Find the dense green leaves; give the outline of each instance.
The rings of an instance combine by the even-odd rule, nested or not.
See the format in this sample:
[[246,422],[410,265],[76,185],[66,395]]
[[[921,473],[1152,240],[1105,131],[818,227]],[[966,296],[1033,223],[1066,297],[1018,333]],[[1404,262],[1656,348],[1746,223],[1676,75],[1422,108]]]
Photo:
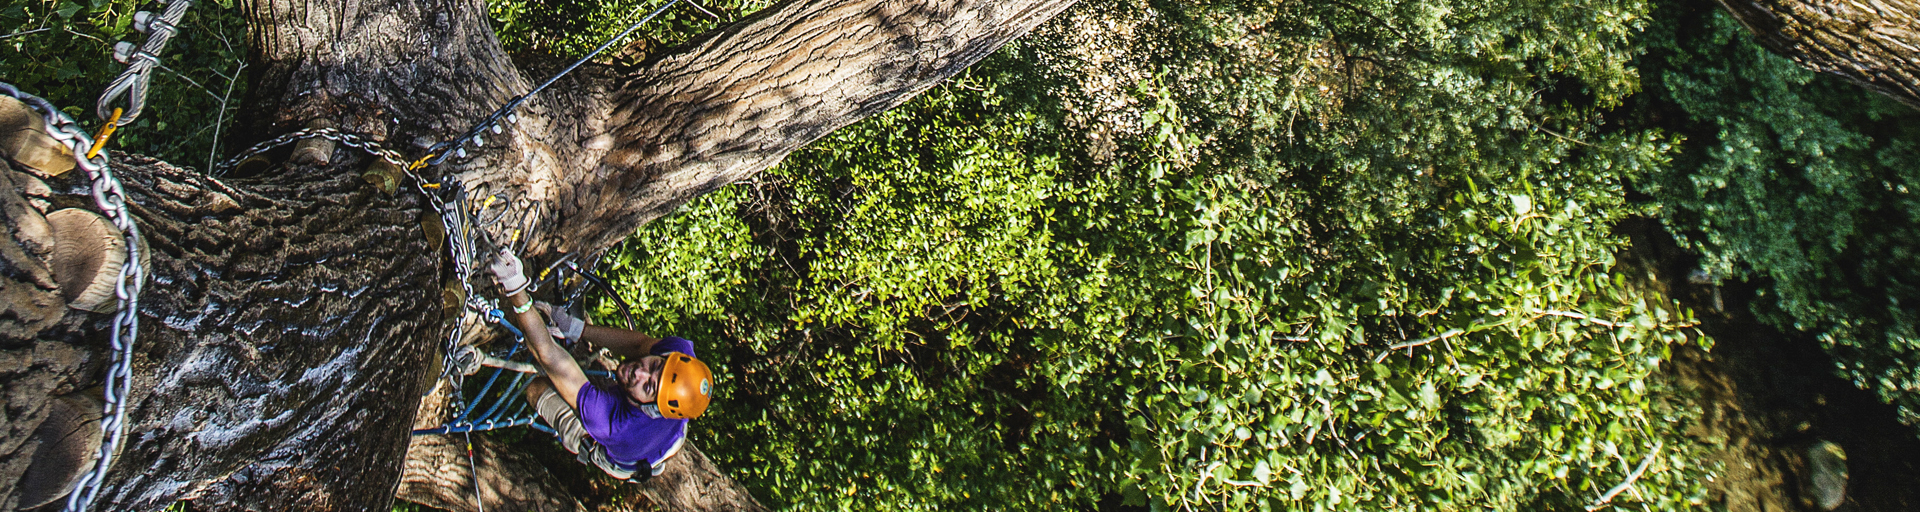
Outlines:
[[[162,68],[154,72],[145,110],[138,120],[116,133],[113,148],[163,158],[183,167],[207,167],[224,157],[228,148],[216,147],[246,92],[247,83],[243,75],[245,47],[243,23],[229,1],[195,3],[161,57]],[[30,0],[0,5],[0,80],[61,105],[67,114],[92,131],[102,125],[93,108],[103,89],[126,67],[111,60],[114,41],[143,42],[146,36],[130,28],[135,11],[162,9],[158,4],[132,0]]]
[[[798,509],[1027,508],[1130,504],[1161,508],[1545,509],[1587,505],[1643,459],[1656,462],[1638,484],[1653,508],[1679,508],[1702,498],[1698,448],[1677,433],[1691,418],[1654,374],[1670,343],[1691,342],[1686,314],[1613,275],[1611,223],[1637,210],[1625,201],[1624,180],[1668,164],[1674,149],[1661,131],[1598,132],[1597,117],[1634,90],[1630,40],[1645,6],[1507,6],[1426,4],[1279,12],[1269,5],[1096,5],[1070,15],[1067,28],[1024,44],[902,108],[837,133],[753,181],[694,202],[684,212],[644,228],[615,258],[629,300],[649,304],[648,329],[712,343],[728,384],[717,411],[696,426],[711,452],[772,504]],[[1107,37],[1077,28],[1138,23],[1134,38]],[[1550,12],[1576,15],[1556,27],[1512,21]],[[1259,61],[1272,55],[1295,60],[1285,67]]]
[[[1644,460],[1651,468],[1620,501],[1668,511],[1700,503],[1711,468],[1684,431],[1695,413],[1657,372],[1673,343],[1702,343],[1687,313],[1617,272],[1612,224],[1628,215],[1657,215],[1681,232],[1715,278],[1768,278],[1760,312],[1780,325],[1820,333],[1856,382],[1915,411],[1915,291],[1914,114],[1762,51],[1720,14],[1635,0],[1244,2],[1154,1],[1090,3],[902,108],[837,132],[749,182],[728,187],[642,229],[609,257],[611,273],[648,332],[693,337],[721,375],[721,401],[695,427],[696,440],[767,503],[791,509],[1032,509],[1132,505],[1158,509],[1570,509],[1587,505]],[[115,71],[103,42],[126,36],[132,3],[57,0],[0,8],[7,80],[81,111]],[[155,110],[119,140],[125,148],[191,164],[206,160],[218,125],[171,116],[217,110],[238,70],[233,11],[201,4],[156,79]],[[488,3],[503,43],[523,63],[576,58],[659,4],[496,1]],[[673,9],[636,37],[656,50],[768,4],[747,0]]]
[[[563,2],[516,0],[487,0],[487,6],[501,43],[517,61],[550,64],[553,59],[577,59],[612,39],[659,8],[666,6],[669,0],[616,0],[604,2]],[[598,62],[629,63],[661,49],[667,44],[678,42],[772,4],[771,0],[708,0],[697,2],[681,2],[675,7],[661,12],[658,16],[625,39],[616,41],[609,52],[597,58]],[[533,69],[544,69],[549,66],[536,65]]]
[[1904,106],[1831,77],[1821,77],[1761,48],[1733,19],[1716,11],[1691,11],[1675,7],[1650,34],[1648,118],[1691,136],[1674,165],[1660,168],[1642,187],[1660,203],[1663,217],[1704,260],[1701,269],[1715,279],[1763,279],[1768,283],[1755,311],[1781,328],[1815,333],[1826,343],[1843,373],[1858,385],[1900,405],[1907,422],[1920,421],[1920,324],[1914,305],[1920,303],[1920,197],[1920,116]]

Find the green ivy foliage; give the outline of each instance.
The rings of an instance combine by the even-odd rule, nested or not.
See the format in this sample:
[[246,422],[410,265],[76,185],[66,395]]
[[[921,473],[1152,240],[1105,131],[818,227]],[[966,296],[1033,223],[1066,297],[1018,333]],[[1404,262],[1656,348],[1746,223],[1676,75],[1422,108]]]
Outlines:
[[[1700,504],[1709,468],[1683,430],[1695,413],[1655,375],[1671,344],[1699,342],[1686,312],[1613,274],[1611,223],[1641,209],[1626,202],[1624,182],[1668,165],[1676,151],[1661,130],[1600,132],[1599,117],[1636,89],[1630,62],[1646,4],[1565,2],[1539,5],[1433,3],[1311,7],[1221,3],[1089,4],[1070,16],[1115,11],[1152,23],[1097,63],[1074,40],[1028,40],[905,106],[835,133],[753,180],[696,200],[677,214],[642,228],[611,260],[624,297],[644,309],[645,331],[693,337],[721,373],[721,398],[693,435],[767,503],[789,509],[1053,508],[1134,505],[1157,509],[1567,509],[1587,505],[1647,460],[1636,494],[1614,499],[1669,510]],[[1115,76],[1146,76],[1119,88],[1119,101],[1095,101],[1102,76],[1075,75],[1091,61]],[[1109,129],[1113,149],[1101,152],[1086,132]]]
[[[616,36],[671,0],[615,0],[603,2],[564,2],[531,0],[488,0],[487,4],[494,28],[504,48],[523,65],[538,70],[553,66],[553,59],[578,59]],[[610,48],[609,52],[595,61],[606,63],[631,63],[725,23],[730,22],[772,4],[772,0],[703,0],[680,2]],[[639,44],[628,51],[628,44]]]
[[[179,31],[161,55],[162,68],[153,73],[145,110],[134,123],[116,132],[111,148],[155,156],[185,167],[207,167],[221,159],[228,148],[217,147],[230,121],[246,92],[244,22],[230,2],[196,2],[183,19]],[[133,14],[140,10],[162,11],[163,5],[135,0],[30,0],[0,5],[0,79],[54,103],[92,132],[105,125],[95,114],[95,103],[107,85],[126,67],[111,60],[114,41],[144,42],[146,36],[132,29]]]
[[1672,166],[1659,168],[1641,187],[1661,205],[1663,219],[1683,237],[1683,243],[1705,255],[1701,268],[1719,279],[1759,279],[1767,283],[1753,308],[1765,319],[1785,329],[1815,333],[1824,342],[1843,375],[1897,405],[1908,424],[1920,421],[1920,272],[1920,195],[1920,112],[1835,78],[1820,76],[1760,47],[1740,24],[1716,10],[1674,8],[1648,34],[1649,97],[1642,122],[1664,124],[1691,137]]

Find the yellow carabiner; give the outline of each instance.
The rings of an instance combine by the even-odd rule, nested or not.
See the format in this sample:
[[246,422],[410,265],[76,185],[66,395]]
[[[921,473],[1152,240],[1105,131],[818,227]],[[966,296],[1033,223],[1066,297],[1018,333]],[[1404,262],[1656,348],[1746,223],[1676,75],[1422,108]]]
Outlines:
[[93,145],[87,153],[86,158],[90,160],[97,157],[99,153],[103,150],[108,141],[117,129],[117,122],[122,116],[123,112],[122,108],[116,107],[113,112],[111,118],[107,122],[104,128],[95,137]]

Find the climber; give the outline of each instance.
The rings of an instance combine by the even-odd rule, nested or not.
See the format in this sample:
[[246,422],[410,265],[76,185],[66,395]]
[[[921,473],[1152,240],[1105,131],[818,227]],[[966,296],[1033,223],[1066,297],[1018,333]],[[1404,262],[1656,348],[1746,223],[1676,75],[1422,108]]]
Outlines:
[[[711,395],[711,374],[706,364],[695,358],[692,342],[678,337],[657,338],[629,330],[589,325],[554,308],[538,308],[525,291],[530,282],[518,257],[504,249],[489,267],[512,312],[506,316],[524,332],[526,343],[544,374],[526,388],[526,397],[544,421],[556,431],[562,444],[582,461],[596,466],[615,478],[644,480],[663,471],[667,460],[678,453],[685,439],[688,420],[699,417],[708,406]],[[577,361],[553,339],[554,334],[594,344],[627,359],[612,370],[615,382],[591,383]],[[543,312],[553,318],[552,331],[541,317]]]

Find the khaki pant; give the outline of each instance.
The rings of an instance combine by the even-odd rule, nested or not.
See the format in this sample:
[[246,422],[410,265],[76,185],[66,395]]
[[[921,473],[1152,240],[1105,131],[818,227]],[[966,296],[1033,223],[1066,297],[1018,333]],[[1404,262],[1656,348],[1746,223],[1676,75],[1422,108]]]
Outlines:
[[567,403],[556,391],[549,387],[539,398],[536,404],[536,410],[546,423],[555,429],[563,446],[576,455],[581,463],[597,466],[609,475],[622,480],[629,479],[636,471],[621,468],[619,464],[611,460],[604,448],[587,435],[575,409]]

